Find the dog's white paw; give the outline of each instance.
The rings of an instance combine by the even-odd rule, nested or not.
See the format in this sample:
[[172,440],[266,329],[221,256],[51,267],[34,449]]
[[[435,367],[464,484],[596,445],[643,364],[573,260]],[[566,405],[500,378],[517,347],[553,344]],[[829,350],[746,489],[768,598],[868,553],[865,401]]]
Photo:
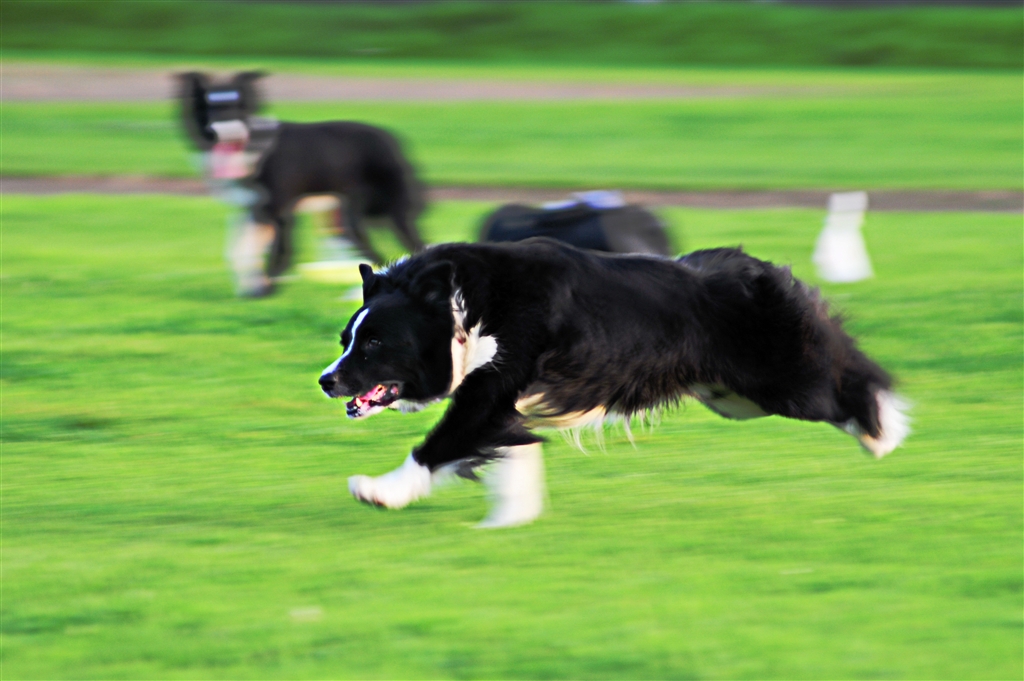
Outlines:
[[350,493],[358,500],[362,502],[394,509],[401,508],[416,500],[429,495],[431,490],[431,472],[427,467],[420,464],[410,454],[400,467],[381,476],[373,477],[362,475],[353,476],[348,479]]
[[494,505],[489,515],[476,526],[482,529],[509,527],[530,523],[540,515],[543,509],[544,487],[544,473],[541,444],[534,444],[503,449],[502,456],[486,474],[485,481],[492,494]]

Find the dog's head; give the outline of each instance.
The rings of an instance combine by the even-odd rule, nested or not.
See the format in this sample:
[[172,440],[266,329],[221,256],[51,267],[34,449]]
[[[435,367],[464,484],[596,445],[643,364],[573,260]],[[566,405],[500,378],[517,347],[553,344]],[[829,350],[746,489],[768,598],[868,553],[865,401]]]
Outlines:
[[198,148],[205,151],[211,149],[218,140],[212,124],[230,121],[245,121],[259,110],[261,103],[255,82],[267,74],[257,71],[239,72],[227,82],[215,82],[203,73],[193,72],[177,74],[182,120],[189,137]]
[[454,319],[451,307],[452,265],[446,260],[426,265],[410,278],[397,282],[386,274],[375,274],[369,265],[360,265],[364,303],[350,319],[341,336],[343,354],[321,373],[319,383],[325,394],[332,398],[352,396],[346,407],[349,418],[360,418],[372,415],[400,400],[416,403],[424,403],[446,396],[453,380],[451,347],[454,329]]

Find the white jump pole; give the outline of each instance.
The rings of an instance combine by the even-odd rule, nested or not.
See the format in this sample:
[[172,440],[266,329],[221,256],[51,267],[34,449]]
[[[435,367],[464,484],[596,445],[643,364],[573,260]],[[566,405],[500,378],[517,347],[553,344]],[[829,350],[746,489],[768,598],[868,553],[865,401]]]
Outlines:
[[861,230],[868,204],[867,192],[832,193],[829,202],[829,212],[826,218],[824,227],[818,239],[812,259],[822,279],[835,283],[850,283],[873,277],[873,271]]

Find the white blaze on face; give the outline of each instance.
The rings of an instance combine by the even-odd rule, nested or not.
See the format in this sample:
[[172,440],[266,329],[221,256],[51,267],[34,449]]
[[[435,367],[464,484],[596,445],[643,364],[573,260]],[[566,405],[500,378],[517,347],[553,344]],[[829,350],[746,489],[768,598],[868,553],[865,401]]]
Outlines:
[[341,356],[325,369],[322,373],[322,377],[328,376],[334,372],[345,358],[351,353],[357,342],[357,332],[360,325],[367,315],[369,311],[368,307],[362,311],[357,317],[352,328],[352,332],[349,344]]
[[492,361],[498,352],[497,340],[492,336],[481,334],[482,324],[478,323],[471,329],[465,330],[465,311],[461,293],[457,290],[452,299],[452,310],[454,321],[454,333],[451,343],[452,365],[452,380],[449,390],[449,394],[453,393],[470,373]]

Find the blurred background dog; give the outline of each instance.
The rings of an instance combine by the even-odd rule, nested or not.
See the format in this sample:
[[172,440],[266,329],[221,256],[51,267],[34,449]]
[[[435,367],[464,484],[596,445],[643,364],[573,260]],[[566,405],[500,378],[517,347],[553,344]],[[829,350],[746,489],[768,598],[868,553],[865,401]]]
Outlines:
[[201,72],[179,74],[181,117],[186,131],[196,148],[206,154],[206,174],[215,192],[244,209],[246,218],[229,250],[240,296],[263,296],[272,292],[274,278],[286,271],[293,259],[294,206],[303,196],[326,195],[337,197],[342,204],[334,227],[365,257],[378,264],[385,261],[366,237],[365,218],[387,217],[401,243],[412,253],[424,248],[415,223],[424,207],[423,189],[395,137],[381,128],[350,121],[307,123],[280,122],[257,116],[262,101],[255,84],[266,73],[246,70],[225,81],[216,81]]

